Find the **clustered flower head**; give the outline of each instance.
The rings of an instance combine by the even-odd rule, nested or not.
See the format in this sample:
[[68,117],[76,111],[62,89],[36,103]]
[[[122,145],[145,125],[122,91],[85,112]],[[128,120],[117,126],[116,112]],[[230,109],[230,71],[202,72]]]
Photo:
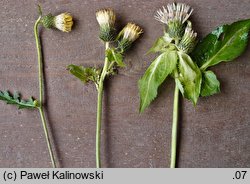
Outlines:
[[73,24],[73,17],[68,13],[63,13],[56,16],[51,15],[53,14],[49,14],[43,17],[41,21],[44,27],[49,28],[56,28],[64,32],[70,32],[72,28]]
[[155,19],[167,25],[168,32],[169,36],[173,38],[174,39],[181,39],[185,29],[185,23],[188,19],[193,11],[193,10],[190,6],[183,3],[175,3],[171,4],[168,4],[166,9],[164,6],[163,9],[158,10],[155,16]]
[[114,41],[115,37],[115,35],[116,31],[114,26],[115,24],[116,17],[114,11],[112,9],[108,8],[109,9],[102,9],[97,11],[96,14],[96,18],[100,26],[100,36],[99,34],[100,39],[106,42]]
[[100,36],[99,34],[100,39],[104,41],[105,42],[109,42],[118,41],[118,50],[122,53],[126,51],[136,39],[140,38],[139,37],[143,32],[143,30],[137,25],[133,23],[128,23],[122,30],[118,35],[116,38],[116,34],[115,23],[116,18],[115,14],[113,10],[109,8],[105,8],[107,9],[102,9],[97,11],[96,14],[96,18],[100,26]]
[[155,19],[167,25],[166,29],[166,33],[171,39],[176,41],[179,42],[177,47],[186,53],[190,53],[194,47],[196,43],[196,39],[197,35],[192,29],[192,25],[190,21],[188,21],[189,18],[193,11],[193,10],[190,6],[183,3],[175,3],[171,4],[168,4],[166,9],[164,6],[163,9],[158,10],[155,16]]

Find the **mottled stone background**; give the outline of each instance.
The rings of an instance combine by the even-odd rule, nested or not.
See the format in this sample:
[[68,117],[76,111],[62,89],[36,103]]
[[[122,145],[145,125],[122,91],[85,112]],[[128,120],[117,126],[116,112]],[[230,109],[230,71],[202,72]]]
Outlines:
[[[54,144],[62,167],[95,167],[95,128],[96,100],[97,94],[94,85],[84,85],[68,73],[66,66],[72,63],[87,66],[101,66],[103,62],[104,47],[98,38],[99,28],[95,19],[95,11],[100,8],[111,7],[117,12],[118,20],[117,24],[120,29],[129,21],[134,21],[144,28],[145,33],[126,56],[127,68],[119,70],[119,75],[107,80],[106,84],[104,102],[104,116],[102,130],[102,158],[104,167],[169,167],[172,109],[174,84],[172,80],[167,80],[159,90],[159,96],[145,113],[138,115],[139,101],[137,83],[154,56],[145,54],[156,38],[162,35],[162,26],[152,18],[156,10],[162,6],[173,1],[159,0],[152,1],[146,0],[61,0],[46,1],[0,0],[0,90],[19,90],[26,99],[30,96],[38,97],[37,58],[33,33],[33,26],[37,16],[36,4],[40,3],[45,13],[60,13],[66,11],[71,12],[75,19],[74,30],[68,34],[53,30],[41,30],[45,66],[46,86],[46,112],[54,138]],[[192,103],[186,100],[181,100],[180,137],[178,167],[250,167],[250,58],[250,46],[247,51],[240,57],[233,62],[221,64],[212,68],[221,82],[221,93],[212,97],[199,99],[197,107],[193,107]],[[0,101],[0,167],[51,167],[50,162],[39,115],[37,111],[19,110],[14,106],[6,105]],[[250,0],[187,0],[181,1],[190,4],[195,10],[191,18],[194,26],[201,38],[219,25],[236,21],[242,19],[250,18]]]

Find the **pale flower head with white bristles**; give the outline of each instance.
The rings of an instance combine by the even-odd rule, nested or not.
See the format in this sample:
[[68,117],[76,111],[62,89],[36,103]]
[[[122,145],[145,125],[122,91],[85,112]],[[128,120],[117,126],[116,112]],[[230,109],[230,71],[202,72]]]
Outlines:
[[96,18],[100,26],[110,26],[110,27],[114,26],[116,18],[115,14],[113,10],[109,8],[105,9],[102,9],[97,11],[96,14]]
[[97,21],[100,26],[100,33],[99,35],[100,39],[106,42],[114,41],[115,37],[115,33],[116,31],[114,26],[115,24],[116,17],[115,13],[112,9],[108,8],[104,9],[101,9],[96,12],[96,17]]
[[128,23],[119,34],[118,37],[120,39],[119,43],[119,47],[122,51],[123,52],[127,50],[135,40],[139,38],[139,36],[143,33],[143,29],[141,28],[137,25],[133,23]]
[[62,13],[62,14],[55,16],[54,21],[54,26],[58,29],[64,32],[70,32],[72,28],[73,24],[73,20],[72,16],[68,13]]
[[193,12],[193,8],[190,7],[190,6],[183,3],[175,3],[171,4],[168,4],[166,9],[163,5],[163,10],[158,10],[155,16],[155,19],[165,24],[168,24],[169,22],[170,21],[177,20],[181,22],[183,24],[186,22],[192,13]]
[[61,31],[64,32],[70,32],[72,28],[73,24],[73,17],[68,13],[63,13],[56,16],[54,16],[51,14],[45,15],[47,16],[42,17],[41,21],[44,27],[49,28],[56,28]]
[[137,39],[138,39],[140,35],[141,33],[142,35],[143,31],[140,27],[133,23],[129,23],[124,27],[123,34],[123,39],[127,39],[131,42],[133,42]]
[[156,20],[163,23],[167,25],[169,34],[172,38],[176,39],[180,39],[184,33],[185,27],[185,23],[193,12],[193,8],[190,7],[190,6],[183,3],[175,3],[171,4],[168,4],[167,7],[163,7],[163,8],[158,10],[154,16]]

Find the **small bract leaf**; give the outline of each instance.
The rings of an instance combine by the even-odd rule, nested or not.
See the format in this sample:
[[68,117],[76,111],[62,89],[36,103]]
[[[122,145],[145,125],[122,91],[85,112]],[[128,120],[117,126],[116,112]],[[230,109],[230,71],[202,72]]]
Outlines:
[[112,61],[116,62],[117,66],[122,67],[126,67],[125,63],[123,61],[123,57],[121,53],[117,52],[113,49],[109,48],[111,49],[107,49],[106,52],[106,57],[108,58],[109,62],[114,62]]
[[68,68],[71,74],[78,78],[79,79],[83,82],[86,83],[90,81],[97,82],[100,74],[100,70],[92,67],[87,67],[79,66],[71,64],[71,65],[68,66]]
[[175,82],[178,88],[184,97],[184,90],[183,86],[180,81],[179,78],[175,78]]
[[205,97],[206,96],[210,96],[212,95],[220,92],[220,83],[217,79],[216,75],[211,71],[206,71],[202,73],[202,79],[201,92],[201,96]]
[[151,47],[147,53],[147,54],[151,53],[164,52],[166,51],[168,46],[169,46],[170,42],[168,42],[163,38],[165,37],[161,37],[159,38],[158,38],[152,47]]

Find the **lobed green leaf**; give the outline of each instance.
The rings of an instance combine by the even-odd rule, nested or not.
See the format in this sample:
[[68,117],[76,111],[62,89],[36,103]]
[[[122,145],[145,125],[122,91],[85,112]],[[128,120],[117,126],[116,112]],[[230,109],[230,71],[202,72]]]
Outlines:
[[16,92],[12,95],[7,91],[0,91],[0,100],[4,101],[8,104],[16,105],[19,109],[25,109],[23,108],[30,109],[38,107],[38,103],[36,99],[35,101],[31,96],[28,100],[22,100],[19,93],[17,92]]
[[87,67],[79,66],[71,64],[67,67],[71,74],[73,75],[82,81],[84,83],[88,83],[86,82],[92,81],[96,83],[98,80],[100,74],[100,70],[92,67]]

